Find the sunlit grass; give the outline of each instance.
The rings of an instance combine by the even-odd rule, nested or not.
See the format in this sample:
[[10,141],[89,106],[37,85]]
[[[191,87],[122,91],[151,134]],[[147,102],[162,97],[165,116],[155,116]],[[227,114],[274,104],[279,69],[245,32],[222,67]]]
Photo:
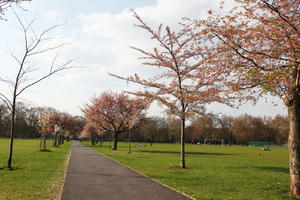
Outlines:
[[[156,180],[197,199],[213,200],[220,199],[234,199],[238,200],[245,199],[261,200],[270,199],[294,199],[287,196],[289,186],[288,149],[273,148],[272,151],[265,151],[259,156],[260,148],[253,147],[251,148],[243,146],[210,146],[186,145],[186,162],[189,169],[179,169],[180,153],[179,155],[180,146],[177,144],[154,144],[151,148],[150,144],[146,144],[146,147],[136,147],[132,143],[132,153],[128,155],[128,143],[119,143],[117,151],[113,151],[108,148],[108,143],[101,148],[97,145],[92,148]],[[84,144],[91,146],[89,142],[84,142]]]
[[57,199],[64,181],[64,176],[66,167],[66,163],[70,150],[71,142],[67,142],[59,147],[51,147],[50,140],[48,143],[49,151],[41,152],[39,150],[39,140],[26,140],[16,139],[14,143],[13,160],[12,164],[13,170],[7,170],[7,164],[9,144],[9,139],[0,139],[0,199],[11,200],[27,199],[32,200]]

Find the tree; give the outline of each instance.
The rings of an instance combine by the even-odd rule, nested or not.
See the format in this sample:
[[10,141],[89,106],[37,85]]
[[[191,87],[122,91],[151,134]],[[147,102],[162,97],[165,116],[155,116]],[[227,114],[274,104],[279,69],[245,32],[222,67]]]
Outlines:
[[149,104],[150,103],[140,98],[131,98],[124,93],[103,92],[99,97],[95,97],[91,99],[91,104],[86,104],[82,110],[88,123],[94,124],[99,131],[106,131],[112,133],[114,138],[113,150],[117,149],[118,138],[119,134],[128,130],[140,120],[145,117],[145,112]]
[[80,116],[75,116],[74,119],[76,123],[72,128],[72,132],[70,133],[72,133],[68,138],[67,136],[67,140],[69,140],[71,138],[75,139],[79,137],[81,134],[83,130],[85,125],[86,125],[86,121],[84,117]]
[[236,138],[236,142],[239,144],[248,145],[249,141],[261,141],[261,139],[262,138],[256,137],[261,135],[261,133],[260,131],[257,133],[254,128],[255,128],[252,122],[253,122],[254,117],[253,117],[246,114],[245,115],[237,117],[234,122],[233,131],[232,135]]
[[201,114],[204,112],[204,104],[210,103],[216,101],[225,103],[227,99],[219,97],[222,86],[218,85],[218,74],[206,66],[201,52],[189,48],[191,43],[193,43],[195,36],[191,31],[190,27],[184,26],[179,32],[172,32],[167,25],[164,32],[162,29],[162,23],[158,28],[156,32],[150,27],[135,13],[133,14],[139,23],[137,26],[149,33],[151,37],[158,45],[148,52],[138,48],[132,47],[143,55],[141,59],[145,60],[144,65],[152,67],[157,67],[156,76],[146,78],[142,78],[136,74],[127,78],[119,76],[115,74],[111,74],[112,76],[144,86],[146,90],[135,92],[129,92],[135,95],[158,101],[166,107],[166,112],[179,118],[181,126],[180,131],[181,154],[180,163],[180,168],[185,168],[185,148],[184,144],[185,138],[185,124],[187,119],[196,113]]
[[220,120],[221,130],[226,136],[226,137],[228,140],[230,147],[233,143],[233,137],[232,133],[234,124],[234,118],[232,116],[228,116],[224,115],[225,116],[222,116]]
[[236,118],[234,121],[232,133],[235,138],[237,143],[247,145],[249,141],[266,141],[270,143],[275,141],[275,135],[276,135],[275,131],[266,120],[260,117],[254,117],[246,114]]
[[159,124],[162,119],[158,117],[150,117],[145,119],[140,129],[142,130],[140,130],[143,134],[143,139],[147,141],[147,142],[150,141],[150,147],[156,140],[156,142],[160,141],[160,129]]
[[179,143],[180,143],[181,139],[181,122],[180,118],[177,118],[173,116],[169,116],[167,119],[168,129],[168,140],[172,142]]
[[46,113],[40,118],[39,122],[40,126],[40,131],[42,135],[41,138],[43,138],[45,145],[45,139],[46,141],[45,135],[49,133],[54,135],[53,146],[55,147],[60,145],[64,143],[64,138],[68,138],[77,134],[82,131],[83,127],[80,120],[66,113],[50,112]]
[[94,146],[98,135],[98,132],[96,128],[91,123],[87,123],[84,127],[82,134],[83,137],[88,137],[92,145]]
[[11,114],[10,137],[11,141],[8,162],[8,168],[11,169],[11,165],[13,149],[13,142],[15,130],[16,104],[17,105],[18,98],[19,98],[23,92],[42,81],[50,77],[59,72],[72,68],[71,64],[74,61],[70,60],[60,65],[56,65],[56,61],[58,57],[58,52],[50,64],[48,74],[40,75],[38,79],[33,79],[33,75],[40,67],[36,66],[29,60],[37,56],[49,51],[55,50],[62,46],[62,44],[52,47],[44,49],[40,47],[43,43],[49,39],[46,37],[49,32],[58,26],[53,26],[47,29],[39,34],[35,33],[32,28],[33,20],[27,25],[22,22],[19,16],[15,14],[22,29],[24,36],[24,49],[21,57],[19,59],[16,55],[11,55],[17,63],[18,68],[17,73],[14,80],[10,80],[0,77],[0,81],[8,84],[13,93],[10,99],[6,94],[0,92],[0,99],[4,101],[4,102],[10,110]]
[[218,120],[215,120],[215,116],[208,114],[196,118],[191,121],[191,126],[193,127],[192,131],[192,140],[195,141],[199,142],[199,141],[207,139],[219,139],[217,138],[216,137],[216,127],[215,122]]
[[30,107],[32,108],[28,108],[26,114],[26,120],[28,128],[27,127],[26,135],[27,137],[32,138],[39,136],[39,119],[43,114],[45,110],[45,108],[39,107]]
[[244,99],[257,98],[267,93],[279,97],[286,106],[288,111],[289,121],[289,142],[290,188],[289,193],[292,197],[300,195],[300,106],[300,52],[299,35],[300,23],[299,0],[282,0],[278,1],[266,0],[247,0],[245,1],[237,1],[239,5],[224,15],[210,11],[211,16],[208,20],[196,22],[195,27],[200,27],[201,36],[196,40],[195,45],[199,45],[199,49],[203,50],[203,42],[208,43],[206,47],[211,57],[210,61],[218,69],[223,69],[224,74],[231,75],[231,91],[238,91],[242,94],[241,89],[254,88],[245,94]]
[[44,112],[39,118],[38,125],[39,123],[39,130],[41,135],[40,146],[40,151],[46,151],[46,137],[48,134],[53,132],[54,126],[52,125],[53,120],[51,120],[52,118],[52,114],[50,113]]
[[12,3],[13,4],[19,5],[21,2],[26,1],[32,1],[30,0],[0,0],[0,20],[1,20],[5,19],[3,17],[3,15],[5,15],[4,13],[7,8],[11,7]]
[[277,144],[287,144],[288,140],[289,129],[289,125],[288,118],[286,116],[282,116],[278,115],[274,117],[276,118],[270,120],[270,125],[273,129],[275,133],[275,140]]
[[69,114],[67,113],[62,113],[58,115],[57,125],[59,128],[60,129],[58,137],[58,145],[63,144],[64,142],[64,138],[69,138],[69,137],[74,135],[76,132],[80,131],[79,122],[78,120]]
[[9,111],[5,104],[0,104],[0,132],[1,136],[8,136],[6,135],[7,133],[9,121]]

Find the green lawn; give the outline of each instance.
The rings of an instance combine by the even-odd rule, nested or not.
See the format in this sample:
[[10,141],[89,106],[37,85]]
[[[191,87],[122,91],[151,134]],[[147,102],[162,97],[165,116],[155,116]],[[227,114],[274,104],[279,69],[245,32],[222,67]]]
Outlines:
[[[13,170],[7,170],[7,164],[9,144],[9,139],[0,139],[0,199],[11,200],[17,200],[22,199],[34,200],[57,199],[64,181],[65,171],[67,163],[66,163],[70,150],[71,142],[67,142],[59,147],[51,148],[46,152],[39,152],[39,140],[26,140],[16,139],[14,143],[13,161],[12,164]],[[46,141],[49,148],[50,147],[50,141]]]
[[[179,155],[180,146],[175,144],[154,144],[151,148],[149,144],[144,147],[135,147],[132,143],[132,154],[128,154],[128,143],[119,143],[117,151],[113,151],[108,148],[107,144],[101,148],[99,146],[91,147],[98,151],[160,182],[170,186],[192,197],[203,200],[232,199],[240,200],[245,199],[261,200],[270,199],[295,199],[286,196],[289,186],[288,149],[279,149],[274,148],[268,152],[263,152],[259,156],[260,149],[253,147],[251,148],[243,146],[223,146],[210,146],[186,145],[186,162],[189,169],[179,169],[180,153]],[[85,145],[91,146],[89,142],[84,142]]]

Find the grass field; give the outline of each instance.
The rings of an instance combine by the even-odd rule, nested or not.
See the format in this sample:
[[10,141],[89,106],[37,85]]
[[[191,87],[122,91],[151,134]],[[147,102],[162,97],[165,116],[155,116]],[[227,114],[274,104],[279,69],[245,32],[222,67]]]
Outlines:
[[[110,150],[106,143],[105,147],[100,148],[99,145],[92,148],[128,166],[133,169],[190,196],[200,200],[234,199],[239,200],[250,199],[257,200],[296,199],[286,196],[289,186],[288,149],[280,149],[273,148],[272,151],[264,152],[259,156],[260,149],[255,147],[235,146],[210,146],[186,145],[186,162],[189,169],[178,169],[180,157],[179,150],[181,146],[173,144],[154,144],[151,148],[149,144],[144,147],[135,147],[132,143],[132,153],[128,155],[128,143],[119,143],[117,152]],[[90,142],[84,142],[85,145],[91,147]]]
[[[71,142],[67,142],[59,147],[53,148],[49,148],[49,151],[45,152],[39,152],[39,140],[24,140],[16,139],[14,143],[13,161],[12,164],[13,170],[7,170],[7,164],[9,144],[9,139],[0,139],[0,200],[17,200],[22,199],[34,200],[57,199],[58,195],[61,190],[62,185],[64,181],[64,177],[66,166],[66,161],[70,152]],[[48,141],[48,147],[50,147],[50,141]]]

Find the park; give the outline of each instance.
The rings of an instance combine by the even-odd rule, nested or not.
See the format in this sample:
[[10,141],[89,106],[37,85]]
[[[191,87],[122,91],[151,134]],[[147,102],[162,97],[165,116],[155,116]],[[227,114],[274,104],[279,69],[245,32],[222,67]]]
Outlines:
[[[256,147],[219,145],[187,145],[187,155],[188,169],[182,171],[178,166],[178,160],[180,155],[178,151],[180,145],[176,144],[162,144],[154,143],[152,148],[148,142],[142,147],[137,147],[133,144],[141,144],[139,143],[132,143],[132,153],[128,155],[128,143],[123,142],[119,144],[118,151],[114,151],[109,148],[109,142],[104,142],[101,147],[98,145],[93,146],[88,140],[81,143],[86,145],[95,151],[105,155],[129,167],[134,170],[189,196],[195,199],[223,199],[224,195],[228,199],[295,199],[287,196],[286,192],[289,186],[288,153],[287,148],[273,148],[269,151],[262,152],[260,148]],[[1,186],[2,190],[1,195],[1,199],[46,199],[51,197],[51,195],[60,195],[61,189],[64,179],[67,162],[71,145],[71,141],[66,143],[58,148],[51,148],[49,152],[39,152],[39,140],[16,140],[16,145],[19,146],[16,150],[16,158],[20,163],[16,162],[15,172],[8,174],[6,171],[0,170],[2,179]],[[8,139],[1,139],[1,154],[0,158],[2,164],[6,160],[7,150],[3,144],[8,143]],[[44,153],[48,159],[45,161]],[[52,188],[47,187],[52,184]],[[259,152],[263,153],[259,156]],[[99,171],[100,174],[104,172]]]
[[32,0],[1,0],[0,5],[1,47],[0,101],[0,200],[21,199],[49,199],[70,200],[93,199],[121,200],[138,199],[148,200],[211,199],[300,199],[300,83],[299,2],[294,0],[251,0],[243,1],[193,0],[186,2],[181,0],[117,1],[92,0],[88,3],[75,0],[72,5],[58,0],[43,2]]

